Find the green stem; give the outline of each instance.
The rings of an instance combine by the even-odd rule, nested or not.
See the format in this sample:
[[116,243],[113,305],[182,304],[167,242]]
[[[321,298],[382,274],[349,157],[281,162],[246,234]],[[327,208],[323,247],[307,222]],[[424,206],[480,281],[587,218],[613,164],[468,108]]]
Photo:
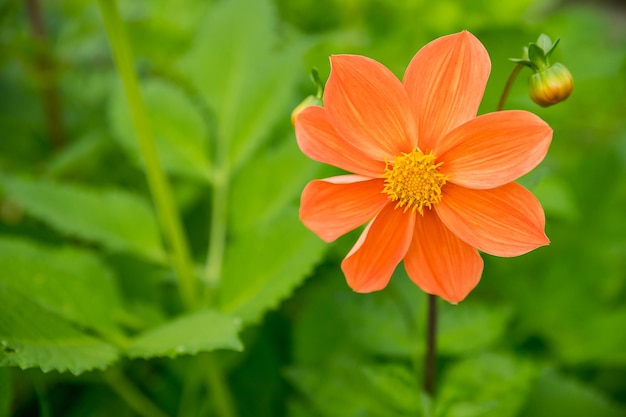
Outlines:
[[138,414],[145,417],[168,417],[168,415],[159,408],[146,396],[128,379],[120,372],[116,370],[111,370],[104,372],[104,379],[112,390],[121,398]]
[[429,293],[428,298],[427,329],[426,330],[426,351],[424,373],[424,389],[427,394],[432,397],[434,395],[436,360],[436,346],[437,324],[437,297]]
[[506,83],[499,101],[496,108],[496,111],[502,111],[505,103],[511,88],[517,76],[523,67],[523,65],[518,63],[514,68],[509,76]]
[[219,284],[221,278],[226,239],[227,227],[227,210],[228,190],[229,180],[227,172],[227,168],[223,162],[216,165],[214,173],[211,220],[211,226],[206,268],[206,278],[209,288],[216,288]]
[[215,410],[220,417],[236,417],[237,413],[234,404],[233,398],[227,383],[223,372],[218,361],[216,361],[214,353],[208,353],[205,361],[207,373],[207,381],[215,409]]
[[39,374],[34,374],[32,381],[35,393],[37,397],[39,404],[39,416],[44,417],[52,417],[52,408],[49,395],[48,394],[43,379],[43,375]]
[[62,118],[62,111],[57,79],[58,78],[54,60],[48,40],[40,5],[38,0],[25,0],[26,11],[31,30],[32,35],[36,43],[35,65],[41,84],[41,96],[48,136],[51,143],[52,148],[58,149],[65,145],[66,141],[66,136]]
[[130,109],[133,127],[139,143],[139,147],[143,158],[148,183],[157,211],[165,239],[170,246],[172,254],[172,265],[177,275],[182,300],[187,309],[193,309],[196,305],[196,290],[197,282],[190,259],[189,252],[179,215],[176,208],[168,181],[161,167],[156,148],[150,130],[145,106],[142,98],[133,64],[132,52],[129,44],[124,25],[119,14],[115,0],[98,0],[117,68],[122,81],[127,101]]

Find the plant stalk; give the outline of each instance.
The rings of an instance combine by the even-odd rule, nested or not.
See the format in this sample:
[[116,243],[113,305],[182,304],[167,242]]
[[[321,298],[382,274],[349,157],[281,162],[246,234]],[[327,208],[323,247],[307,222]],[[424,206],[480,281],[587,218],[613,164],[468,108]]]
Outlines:
[[499,111],[503,110],[506,100],[508,97],[511,88],[517,76],[523,67],[523,65],[518,63],[514,68],[508,78],[496,108],[496,111]]
[[237,417],[237,413],[231,391],[230,390],[223,371],[215,357],[215,353],[209,352],[206,356],[206,360],[204,361],[207,372],[207,381],[211,394],[216,413],[221,417]]
[[53,58],[48,40],[43,18],[41,12],[39,0],[25,0],[25,6],[30,27],[31,33],[36,43],[35,58],[35,67],[41,86],[41,97],[43,109],[49,140],[53,149],[60,149],[66,142],[66,136],[62,118],[61,102],[57,82],[57,76]]
[[109,370],[104,372],[104,379],[112,390],[121,398],[138,414],[145,417],[168,417],[168,415],[159,408],[128,379],[118,370]]
[[426,350],[424,372],[424,390],[431,398],[434,394],[436,365],[436,347],[437,325],[437,296],[428,293],[428,307],[427,318],[426,341]]
[[131,114],[132,123],[143,159],[148,183],[162,228],[162,232],[171,252],[172,265],[178,278],[180,295],[184,305],[189,311],[197,306],[197,279],[190,259],[188,246],[179,215],[172,194],[169,183],[162,169],[152,135],[150,131],[146,109],[142,98],[133,64],[133,56],[124,25],[121,19],[115,0],[98,0],[117,69],[120,75]]

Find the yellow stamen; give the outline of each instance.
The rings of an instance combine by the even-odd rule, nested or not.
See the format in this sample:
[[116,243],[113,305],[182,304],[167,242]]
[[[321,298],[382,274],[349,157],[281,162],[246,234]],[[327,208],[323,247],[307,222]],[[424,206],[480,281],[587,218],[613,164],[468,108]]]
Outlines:
[[430,208],[440,202],[442,197],[441,189],[448,179],[447,175],[439,173],[438,169],[443,163],[435,163],[436,158],[431,154],[425,154],[415,149],[413,152],[400,155],[391,163],[387,162],[384,174],[385,186],[382,192],[387,194],[391,201],[398,201],[395,208],[404,207],[404,212],[411,208],[413,212],[418,211],[422,216],[424,206]]

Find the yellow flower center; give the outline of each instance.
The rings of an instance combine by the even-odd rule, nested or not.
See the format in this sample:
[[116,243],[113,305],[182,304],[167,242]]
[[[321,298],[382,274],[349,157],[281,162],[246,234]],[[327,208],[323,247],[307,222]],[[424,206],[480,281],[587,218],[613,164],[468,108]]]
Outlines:
[[404,207],[404,212],[411,208],[413,212],[418,211],[422,216],[424,207],[430,208],[441,201],[442,196],[441,189],[448,179],[447,175],[439,173],[438,168],[443,164],[435,162],[436,158],[431,154],[425,154],[415,149],[413,152],[397,156],[392,163],[387,162],[384,174],[385,186],[382,192],[387,194],[391,201],[398,201],[395,208]]

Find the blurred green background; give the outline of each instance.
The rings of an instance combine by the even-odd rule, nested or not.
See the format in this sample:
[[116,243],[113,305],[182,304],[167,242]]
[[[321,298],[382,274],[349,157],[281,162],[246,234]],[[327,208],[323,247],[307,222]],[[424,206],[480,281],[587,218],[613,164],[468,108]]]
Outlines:
[[[184,416],[288,416],[292,417],[409,416],[469,417],[626,416],[626,5],[621,1],[484,0],[480,1],[370,0],[146,0],[118,3],[127,30],[153,136],[179,208],[197,277],[204,292],[200,311],[187,311],[180,301],[167,245],[162,243],[130,117],[97,3],[80,0],[0,1],[0,366],[0,416],[108,416],[159,415]],[[465,29],[476,35],[489,51],[493,69],[479,113],[493,112],[515,59],[541,32],[561,41],[553,58],[567,66],[575,78],[572,97],[554,107],[540,108],[527,97],[527,68],[519,76],[505,107],[534,111],[554,128],[553,142],[545,162],[520,181],[537,195],[545,208],[550,245],[515,259],[486,256],[481,284],[458,307],[441,302],[436,396],[430,399],[420,392],[424,347],[425,295],[411,283],[400,266],[387,289],[373,294],[354,294],[347,286],[338,265],[358,237],[359,230],[326,245],[301,225],[297,217],[298,195],[308,180],[332,175],[336,170],[307,160],[298,150],[290,121],[291,109],[316,90],[307,76],[314,66],[326,80],[329,54],[353,53],[371,56],[401,76],[412,56],[431,39]],[[216,255],[220,285],[207,283],[207,252],[216,251],[209,238],[217,235],[224,250]]]

